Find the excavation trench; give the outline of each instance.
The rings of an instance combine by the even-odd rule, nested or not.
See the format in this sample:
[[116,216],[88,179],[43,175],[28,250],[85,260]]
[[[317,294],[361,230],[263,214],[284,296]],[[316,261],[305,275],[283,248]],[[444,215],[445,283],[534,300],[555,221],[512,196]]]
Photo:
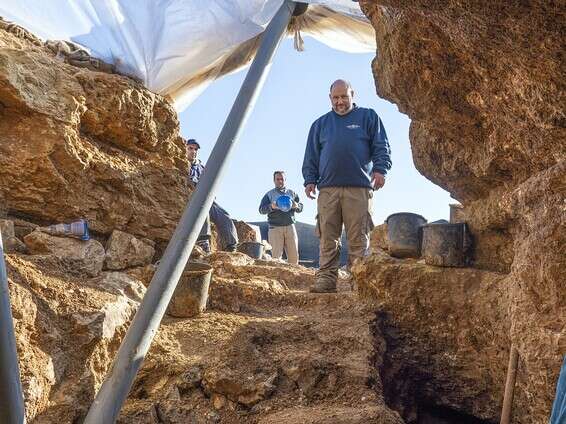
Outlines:
[[410,334],[402,335],[400,331],[392,326],[386,314],[378,312],[375,319],[370,323],[371,331],[376,349],[371,361],[381,378],[381,386],[384,399],[387,406],[398,412],[407,424],[497,424],[497,420],[477,417],[469,413],[469,403],[464,399],[462,404],[453,403],[449,405],[443,403],[443,396],[435,396],[440,392],[450,391],[455,392],[462,390],[459,386],[458,381],[447,381],[445,387],[437,387],[441,383],[438,378],[427,369],[432,359],[428,356],[427,352],[419,352],[418,342],[414,343],[415,338]]

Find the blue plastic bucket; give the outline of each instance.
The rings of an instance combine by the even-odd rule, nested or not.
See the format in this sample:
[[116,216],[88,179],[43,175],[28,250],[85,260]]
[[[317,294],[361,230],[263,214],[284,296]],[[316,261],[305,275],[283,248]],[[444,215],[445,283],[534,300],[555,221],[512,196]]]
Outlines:
[[286,212],[290,211],[292,207],[292,200],[290,196],[286,195],[282,195],[277,198],[276,203],[277,206],[281,211]]

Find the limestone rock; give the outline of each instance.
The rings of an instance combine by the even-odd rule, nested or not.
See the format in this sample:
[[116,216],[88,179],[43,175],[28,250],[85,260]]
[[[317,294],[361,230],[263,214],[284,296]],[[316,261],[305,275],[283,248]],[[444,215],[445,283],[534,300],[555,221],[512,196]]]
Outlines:
[[125,273],[117,272],[105,272],[96,282],[99,288],[105,291],[107,291],[118,296],[123,296],[128,298],[135,302],[141,302],[146,292],[146,287],[138,280]]
[[241,281],[236,284],[233,279],[214,276],[210,284],[208,304],[210,308],[222,311],[238,313],[243,310],[249,311],[254,310],[261,310],[261,306],[284,293],[284,289],[281,283],[273,279],[259,277],[249,282]]
[[[20,285],[10,284],[10,300],[16,335],[16,341],[20,363],[20,371],[24,396],[26,400],[26,417],[33,417],[47,407],[52,386],[56,383],[56,374],[52,356],[38,345],[36,341],[40,334],[40,330],[36,325],[36,320],[43,317],[35,301],[33,291]],[[61,337],[56,330],[52,330],[50,333],[52,342],[61,342]],[[7,261],[9,280],[13,280],[11,261],[8,256]]]
[[257,242],[261,242],[261,235],[259,227],[255,225],[249,224],[243,221],[236,221],[234,222],[238,235],[239,241],[240,243],[250,241]]
[[389,251],[389,241],[387,235],[387,224],[385,223],[375,227],[370,234],[370,247],[373,252],[377,249],[380,249],[385,251]]
[[86,337],[89,340],[93,340],[96,338],[111,340],[115,335],[118,329],[127,322],[135,310],[134,305],[123,296],[116,299],[116,301],[105,304],[102,310],[88,313],[87,314],[77,313],[72,316],[72,322],[74,326],[76,334]]
[[[497,323],[485,316],[486,325],[472,335],[480,338],[484,332],[501,333],[499,338],[509,337],[519,350],[521,370],[515,393],[514,420],[526,424],[537,424],[548,420],[561,358],[566,350],[565,256],[566,232],[564,213],[566,154],[563,99],[555,94],[564,91],[563,64],[563,19],[553,12],[554,6],[545,1],[519,2],[443,2],[391,0],[361,0],[360,4],[376,30],[377,57],[372,66],[378,94],[394,103],[411,118],[410,139],[414,162],[420,173],[447,190],[464,206],[465,218],[475,239],[475,266],[510,273],[504,284],[510,323],[507,332],[500,332]],[[493,362],[505,370],[508,359],[494,353],[492,357],[483,357],[479,370],[489,368]],[[488,301],[477,297],[477,314],[484,315]],[[454,391],[467,387],[468,383],[455,378]],[[407,312],[402,308],[391,314],[400,318]],[[418,346],[405,339],[414,349]],[[444,355],[451,355],[448,346]],[[478,385],[484,375],[478,375]]]
[[15,237],[14,227],[14,223],[10,220],[4,219],[0,219],[0,230],[2,237],[2,241],[5,243],[11,238]]
[[168,240],[186,202],[186,165],[176,112],[169,102],[125,77],[80,69],[60,62],[47,47],[38,46],[0,28],[0,198],[4,198],[11,213],[27,217],[34,222],[68,222],[79,216],[87,219],[92,230],[107,236],[115,229],[164,243]]
[[25,245],[15,236],[14,225],[13,221],[4,219],[0,219],[0,232],[2,236],[2,241],[4,250],[6,253],[17,252],[22,253],[26,253],[27,249]]
[[37,230],[24,237],[24,241],[28,249],[31,254],[46,255],[52,255],[63,260],[72,269],[79,273],[84,273],[93,277],[98,275],[102,269],[105,256],[105,252],[101,243],[93,239],[86,241],[79,240],[74,238],[60,237],[47,234],[39,230]]
[[[432,6],[425,0],[408,2],[401,0],[364,0],[359,2],[376,29],[378,56],[373,65],[377,91],[380,95],[393,101],[412,118],[410,137],[415,166],[428,178],[447,189],[461,202],[484,197],[495,188],[518,183],[564,159],[564,139],[557,138],[563,131],[560,126],[562,109],[561,99],[554,95],[556,88],[563,86],[559,54],[562,50],[559,19],[548,11],[546,1],[537,1],[524,5],[517,3],[480,1],[473,4],[450,1]],[[523,48],[518,55],[518,46],[538,46],[542,48]],[[413,72],[407,76],[409,67]]]
[[20,239],[23,240],[24,237],[32,232],[40,226],[38,225],[19,218],[9,217],[9,219],[13,222],[14,226],[15,236]]
[[25,244],[19,239],[15,237],[13,237],[8,241],[6,247],[7,245],[6,251],[9,252],[17,253],[21,253],[25,254],[29,252]]
[[146,288],[150,283],[157,268],[155,264],[149,264],[142,267],[137,267],[131,268],[125,271],[128,275],[137,280],[141,282]]
[[241,266],[249,265],[253,264],[254,260],[247,255],[239,252],[232,253],[219,251],[211,254],[206,259],[207,262],[215,268],[215,274],[221,274],[225,270],[229,272]]
[[109,367],[127,326],[139,305],[134,299],[141,288],[141,283],[136,283],[122,274],[115,273],[92,279],[77,278],[60,267],[57,261],[46,261],[46,256],[7,255],[6,260],[9,279],[10,296],[26,404],[26,415],[28,422],[58,423],[79,421],[84,414]]
[[275,388],[273,384],[277,377],[276,373],[270,376],[258,376],[252,379],[242,380],[229,369],[223,368],[206,372],[203,378],[203,385],[206,390],[212,394],[220,394],[233,401],[241,404],[250,407],[270,396]]
[[150,264],[155,252],[154,247],[148,242],[140,240],[134,236],[118,230],[114,230],[106,245],[106,256],[104,264],[107,269],[115,270],[119,270],[137,266],[142,266]]

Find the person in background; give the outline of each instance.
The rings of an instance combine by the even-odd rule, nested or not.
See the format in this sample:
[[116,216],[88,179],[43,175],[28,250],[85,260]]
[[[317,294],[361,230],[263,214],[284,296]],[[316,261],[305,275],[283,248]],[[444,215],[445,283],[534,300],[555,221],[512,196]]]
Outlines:
[[369,234],[373,226],[371,214],[373,193],[385,185],[385,175],[391,167],[390,147],[382,121],[373,109],[359,107],[353,102],[354,92],[350,83],[344,80],[336,80],[330,87],[330,98],[332,110],[319,118],[312,124],[308,137],[302,169],[304,180],[305,192],[308,198],[315,199],[316,186],[319,190],[317,202],[318,211],[317,220],[317,234],[320,239],[320,258],[314,286],[309,291],[317,293],[335,293],[340,257],[340,238],[344,224],[349,248],[349,266],[355,258],[366,256],[369,250]]
[[[210,210],[206,221],[200,233],[197,243],[206,253],[210,253],[211,221],[215,224],[221,241],[221,250],[232,252],[236,251],[238,240],[237,232],[234,224],[228,212],[214,201]],[[188,176],[189,184],[196,187],[205,168],[201,161],[197,158],[200,147],[199,143],[194,139],[189,139],[185,141],[186,149],[186,153],[189,165],[189,174]]]
[[[275,171],[272,178],[276,187],[267,192],[262,199],[259,208],[260,214],[267,214],[269,227],[268,234],[268,240],[272,248],[272,257],[276,259],[281,259],[284,250],[290,264],[298,264],[299,259],[298,248],[298,238],[295,226],[295,212],[299,213],[302,212],[303,206],[297,194],[286,187],[286,179],[284,171]],[[288,196],[291,200],[290,210],[285,211],[278,207],[277,201],[280,196]]]

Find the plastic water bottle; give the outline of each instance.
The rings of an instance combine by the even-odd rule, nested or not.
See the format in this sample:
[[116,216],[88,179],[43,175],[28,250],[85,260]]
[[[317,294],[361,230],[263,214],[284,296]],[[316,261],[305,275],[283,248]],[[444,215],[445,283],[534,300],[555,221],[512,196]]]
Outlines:
[[81,219],[80,220],[73,222],[69,224],[64,224],[64,223],[52,225],[42,228],[42,230],[50,234],[55,235],[67,236],[80,238],[82,240],[86,241],[90,239],[90,238],[87,220]]

